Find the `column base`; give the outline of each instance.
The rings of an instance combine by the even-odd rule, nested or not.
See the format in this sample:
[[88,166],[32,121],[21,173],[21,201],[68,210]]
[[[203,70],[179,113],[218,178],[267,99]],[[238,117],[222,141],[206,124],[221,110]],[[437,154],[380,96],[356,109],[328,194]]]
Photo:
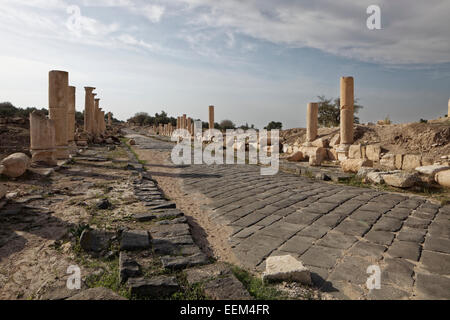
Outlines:
[[43,165],[56,166],[57,162],[56,158],[55,151],[54,149],[49,149],[47,150],[31,150],[32,158],[32,163],[34,164]]
[[62,147],[56,147],[55,154],[55,158],[58,160],[62,160],[69,159],[69,154],[68,147],[66,146]]
[[337,156],[337,160],[341,161],[346,160],[348,159],[350,144],[340,144],[336,149]]

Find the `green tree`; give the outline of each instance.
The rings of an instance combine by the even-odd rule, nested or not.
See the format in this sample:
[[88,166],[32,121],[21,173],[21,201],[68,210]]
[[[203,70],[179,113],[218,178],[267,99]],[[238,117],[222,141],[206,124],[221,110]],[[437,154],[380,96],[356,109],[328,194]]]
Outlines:
[[272,130],[276,129],[281,130],[282,128],[282,124],[281,122],[277,122],[271,121],[264,129],[268,130]]
[[236,128],[235,124],[230,120],[225,120],[221,121],[219,125],[221,130],[234,129]]
[[[324,96],[318,96],[319,102],[319,110],[318,121],[320,126],[325,127],[330,127],[339,126],[340,122],[340,98],[329,99]],[[356,114],[364,107],[358,104],[358,99],[355,99],[354,108],[354,114]],[[354,123],[359,123],[360,121],[359,117],[354,116]]]

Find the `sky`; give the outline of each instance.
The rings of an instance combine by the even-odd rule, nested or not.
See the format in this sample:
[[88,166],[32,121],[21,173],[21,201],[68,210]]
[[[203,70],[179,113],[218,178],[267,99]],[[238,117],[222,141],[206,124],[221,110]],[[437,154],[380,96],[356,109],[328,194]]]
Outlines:
[[[394,123],[414,122],[423,119],[434,119],[446,114],[450,91],[450,0],[444,0],[240,0],[167,0],[161,1],[125,0],[0,0],[0,101],[9,101],[19,107],[48,107],[48,71],[53,70],[69,71],[69,84],[77,87],[76,106],[78,112],[84,110],[84,86],[96,87],[101,107],[119,119],[126,120],[138,112],[153,114],[162,110],[175,117],[182,114],[207,121],[209,104],[215,106],[215,121],[229,119],[238,125],[249,123],[261,129],[271,121],[283,122],[283,128],[304,127],[306,123],[306,106],[320,95],[332,98],[339,96],[339,77],[352,75],[355,80],[355,94],[363,108],[359,115],[362,122],[375,122],[389,116]],[[372,15],[366,11],[371,4],[380,6],[381,29],[370,30],[365,22]]]

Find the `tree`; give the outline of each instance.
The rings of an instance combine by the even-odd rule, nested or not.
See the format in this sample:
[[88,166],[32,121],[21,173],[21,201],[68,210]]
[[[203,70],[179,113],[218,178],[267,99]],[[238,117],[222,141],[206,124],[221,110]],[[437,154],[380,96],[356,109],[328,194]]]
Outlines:
[[221,130],[234,129],[236,128],[235,124],[230,120],[224,120],[220,122],[219,126]]
[[281,122],[277,122],[271,121],[264,129],[268,130],[272,130],[276,129],[281,130],[282,128],[282,124]]
[[[320,126],[327,127],[339,126],[340,122],[340,98],[332,99],[325,98],[325,96],[318,96],[319,102],[319,110],[318,121]],[[364,107],[358,104],[358,99],[355,99],[354,110],[354,114],[356,114]],[[359,123],[359,117],[354,116],[354,123]]]

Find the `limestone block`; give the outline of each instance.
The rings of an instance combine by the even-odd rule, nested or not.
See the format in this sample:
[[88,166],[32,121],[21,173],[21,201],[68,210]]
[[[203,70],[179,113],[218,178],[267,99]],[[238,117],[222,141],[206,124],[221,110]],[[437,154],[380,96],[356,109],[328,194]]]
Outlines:
[[411,187],[419,180],[418,177],[417,173],[398,172],[400,173],[388,174],[383,177],[386,184],[396,187],[401,188],[407,188]]
[[300,151],[297,152],[291,156],[286,159],[289,161],[294,162],[298,162],[304,160],[304,156],[302,152]]
[[415,170],[420,173],[425,175],[429,175],[434,177],[438,172],[443,171],[450,169],[450,167],[449,166],[439,165],[429,165],[427,166],[417,167]]
[[30,165],[30,160],[26,154],[22,153],[14,153],[2,160],[0,164],[0,173],[11,178],[15,178],[19,177],[24,174]]
[[328,159],[334,161],[338,159],[337,153],[335,149],[327,149],[327,155]]
[[332,147],[336,146],[340,144],[340,136],[341,135],[337,134],[333,136],[330,141],[329,145]]
[[320,138],[315,140],[311,143],[313,147],[327,148],[329,144],[329,143],[328,139],[324,138]]
[[301,284],[310,285],[312,284],[310,272],[302,263],[290,255],[283,256],[278,256],[268,257],[266,261],[266,269],[262,276],[264,280],[273,281],[293,281],[301,283]]
[[395,155],[390,153],[385,155],[380,159],[380,164],[381,166],[390,170],[395,170]]
[[377,184],[381,184],[384,183],[384,176],[388,173],[386,172],[369,172],[366,177],[369,182]]
[[312,166],[321,166],[322,162],[320,158],[316,155],[311,155],[309,158],[309,165]]
[[379,145],[370,145],[366,146],[366,156],[368,159],[373,161],[376,162],[380,161],[381,153],[381,146]]
[[430,166],[434,164],[435,162],[433,157],[429,156],[422,156],[421,162],[422,166]]
[[341,162],[341,167],[344,172],[349,172],[356,173],[363,167],[372,167],[374,163],[370,160],[358,159],[348,159]]
[[436,174],[435,176],[435,180],[439,185],[450,188],[450,170],[444,170],[446,171],[441,171]]
[[309,159],[312,155],[316,156],[317,161],[323,162],[327,157],[327,152],[325,148],[315,147],[301,147],[300,150],[303,154],[303,155]]
[[421,166],[421,155],[417,155],[407,154],[408,155],[404,155],[403,160],[402,169],[405,170],[416,170],[414,169]]
[[396,154],[395,156],[394,165],[396,169],[401,170],[403,165],[403,161],[404,155],[402,154]]
[[347,156],[351,159],[362,159],[366,158],[366,147],[360,144],[355,144],[357,145],[351,145],[349,148],[349,156]]

